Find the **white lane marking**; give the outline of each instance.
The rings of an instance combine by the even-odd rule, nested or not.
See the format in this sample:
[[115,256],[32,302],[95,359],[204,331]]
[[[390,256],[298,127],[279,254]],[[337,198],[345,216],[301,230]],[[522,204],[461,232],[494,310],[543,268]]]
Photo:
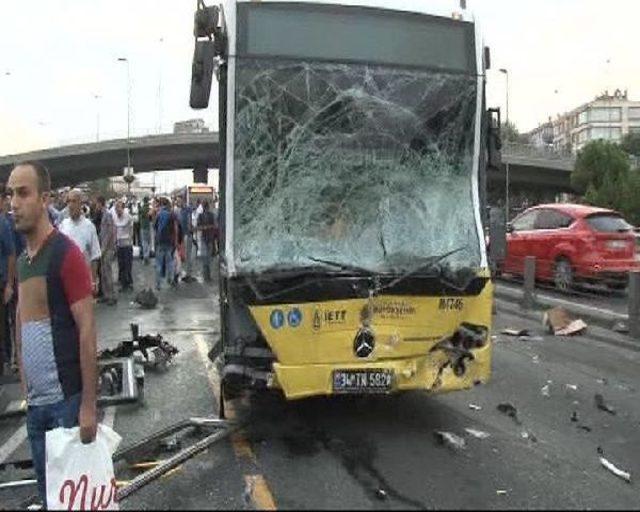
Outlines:
[[113,429],[115,418],[116,411],[116,407],[114,406],[110,406],[105,408],[104,414],[103,418],[102,423],[112,429]]
[[14,433],[0,448],[0,464],[5,462],[13,453],[27,438],[27,432],[26,425],[23,425],[17,429]]
[[194,338],[199,355],[205,368],[207,379],[216,400],[219,404],[220,396],[219,398],[220,382],[219,375],[212,363],[209,359],[208,354],[210,349],[203,334],[195,334]]

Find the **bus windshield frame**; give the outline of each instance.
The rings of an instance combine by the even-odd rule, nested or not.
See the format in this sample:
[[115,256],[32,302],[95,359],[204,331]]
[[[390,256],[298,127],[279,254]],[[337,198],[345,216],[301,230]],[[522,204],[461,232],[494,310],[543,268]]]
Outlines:
[[406,67],[415,67],[462,73],[477,74],[476,49],[474,25],[468,22],[438,16],[368,7],[282,2],[271,2],[259,3],[237,3],[237,55],[247,57],[279,57],[305,60],[378,64]]
[[[227,146],[229,231],[225,250],[231,275],[260,272],[277,265],[303,269],[314,258],[323,258],[347,265],[359,264],[376,273],[406,272],[428,257],[464,247],[446,262],[453,268],[483,269],[487,256],[482,243],[478,183],[482,102],[485,78],[478,73],[475,24],[441,17],[376,8],[281,2],[237,3],[235,45],[230,50],[230,66],[234,67],[230,88],[231,103],[228,118],[231,146]],[[404,44],[434,26],[458,39],[457,62],[446,61],[447,46],[435,53],[399,58]],[[327,51],[325,22],[341,17],[354,28],[352,38],[359,53]],[[383,37],[377,47],[388,45],[379,58],[373,53],[365,54],[360,39],[372,37],[371,25],[400,35],[406,26],[422,23],[426,29],[395,42]],[[261,34],[287,34],[286,41],[291,42],[291,23],[321,45],[315,53],[301,44],[263,45],[252,30],[261,22]],[[358,30],[357,18],[366,18],[365,30]],[[281,17],[288,23],[268,23]]]

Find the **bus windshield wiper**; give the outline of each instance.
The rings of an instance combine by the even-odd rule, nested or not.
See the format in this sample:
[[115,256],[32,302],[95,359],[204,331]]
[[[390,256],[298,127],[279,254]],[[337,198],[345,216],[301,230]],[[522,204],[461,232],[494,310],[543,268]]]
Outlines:
[[[369,276],[374,273],[370,270],[351,265],[322,260],[317,260],[313,258],[307,258],[317,263],[321,263],[322,265],[305,266],[287,265],[280,264],[271,266],[256,272],[242,275],[259,300],[269,300],[316,282],[339,275],[344,272],[362,274]],[[296,283],[292,286],[280,289],[268,295],[264,295],[261,289],[257,286],[256,279],[259,281],[270,281],[274,283],[280,278],[300,278],[308,278]],[[326,267],[334,267],[334,269],[330,269]]]
[[336,268],[341,271],[348,272],[352,272],[369,276],[376,273],[372,270],[366,268],[350,264],[332,261],[308,256],[307,258],[312,261]]
[[441,261],[452,255],[462,251],[468,248],[466,244],[441,255],[429,257],[427,261],[412,269],[406,272],[397,278],[380,288],[380,290],[393,287],[408,277],[420,273],[434,269],[438,269],[438,278],[441,274],[441,270],[438,265]]

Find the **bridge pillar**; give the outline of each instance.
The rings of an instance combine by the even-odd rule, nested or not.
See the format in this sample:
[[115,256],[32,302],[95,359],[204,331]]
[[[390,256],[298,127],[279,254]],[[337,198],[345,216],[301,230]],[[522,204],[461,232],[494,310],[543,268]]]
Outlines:
[[208,166],[199,166],[193,169],[193,179],[194,183],[204,184],[208,184]]

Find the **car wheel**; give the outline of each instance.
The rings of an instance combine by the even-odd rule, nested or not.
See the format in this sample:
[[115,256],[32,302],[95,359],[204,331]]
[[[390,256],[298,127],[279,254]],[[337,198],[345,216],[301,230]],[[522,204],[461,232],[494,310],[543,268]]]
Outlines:
[[572,289],[574,285],[574,273],[570,261],[565,258],[561,258],[556,261],[554,271],[554,283],[556,288],[561,291],[568,291]]

